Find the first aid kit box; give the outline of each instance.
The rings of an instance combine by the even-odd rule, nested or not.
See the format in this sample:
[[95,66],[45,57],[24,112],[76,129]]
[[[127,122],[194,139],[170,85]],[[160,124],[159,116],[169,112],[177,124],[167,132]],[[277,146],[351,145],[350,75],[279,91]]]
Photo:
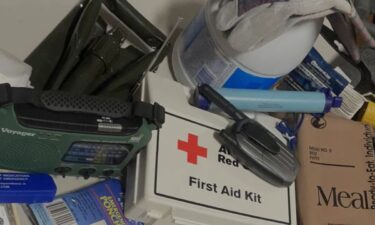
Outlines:
[[[274,187],[256,176],[231,157],[229,150],[219,143],[216,139],[217,132],[227,126],[231,122],[225,117],[195,108],[188,103],[189,89],[184,88],[181,84],[155,76],[147,76],[144,99],[151,102],[157,102],[166,108],[166,118],[165,123],[161,129],[154,132],[152,139],[145,151],[138,155],[137,159],[128,169],[126,187],[125,216],[144,222],[145,224],[182,225],[243,225],[247,224],[260,225],[296,224],[295,185],[285,188]],[[252,116],[281,138],[275,129],[277,119],[261,114],[257,114]]]

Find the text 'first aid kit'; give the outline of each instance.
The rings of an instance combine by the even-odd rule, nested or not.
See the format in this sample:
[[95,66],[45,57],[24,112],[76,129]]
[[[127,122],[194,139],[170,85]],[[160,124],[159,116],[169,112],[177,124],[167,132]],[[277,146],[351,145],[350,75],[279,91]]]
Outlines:
[[[191,106],[188,102],[189,90],[176,82],[156,77],[149,76],[146,83],[144,100],[150,102],[159,101],[166,105],[166,119],[162,129],[155,131],[146,151],[140,154],[134,164],[129,166],[126,191],[125,215],[130,218],[142,221],[146,224],[207,224],[224,225],[231,224],[235,225],[256,224],[263,225],[296,224],[296,210],[294,185],[283,188],[273,186],[246,169],[237,161],[232,158],[229,151],[216,140],[217,131],[226,127],[229,121],[224,117],[207,112]],[[274,128],[278,120],[262,114],[252,116],[282,140],[281,136]]]

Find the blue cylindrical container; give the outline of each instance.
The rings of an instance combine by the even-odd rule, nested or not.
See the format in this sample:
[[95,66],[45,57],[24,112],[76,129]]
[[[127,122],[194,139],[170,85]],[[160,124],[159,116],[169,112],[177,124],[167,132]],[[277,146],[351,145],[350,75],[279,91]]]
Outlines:
[[[220,88],[259,89],[269,89],[282,77],[286,75],[299,65],[311,49],[320,32],[323,19],[303,21],[269,43],[255,50],[239,52],[231,47],[227,40],[227,33],[218,30],[215,23],[217,13],[220,7],[221,0],[209,0],[206,5],[181,34],[176,41],[173,47],[172,58],[172,66],[174,75],[177,81],[185,85],[193,88],[200,84],[208,84],[213,87]],[[257,34],[249,32],[249,36]]]
[[[342,99],[339,97],[332,97],[329,92],[308,92],[286,91],[262,90],[238,89],[232,89],[220,88],[216,90],[236,107],[242,111],[255,112],[284,112],[307,113],[327,113],[333,108],[341,107]],[[215,106],[203,97],[196,93],[195,104],[202,109],[210,109],[214,110]]]

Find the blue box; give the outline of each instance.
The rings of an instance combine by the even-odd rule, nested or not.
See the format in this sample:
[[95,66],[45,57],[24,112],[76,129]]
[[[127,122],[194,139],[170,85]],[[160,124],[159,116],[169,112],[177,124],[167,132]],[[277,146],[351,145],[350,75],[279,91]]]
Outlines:
[[57,189],[54,181],[50,175],[44,174],[35,174],[13,173],[0,173],[0,203],[27,203],[25,204],[52,202],[56,194]]

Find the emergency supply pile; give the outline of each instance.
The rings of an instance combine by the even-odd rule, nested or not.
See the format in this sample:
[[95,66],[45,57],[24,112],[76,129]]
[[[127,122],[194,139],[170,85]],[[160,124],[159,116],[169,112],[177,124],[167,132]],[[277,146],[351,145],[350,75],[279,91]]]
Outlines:
[[[179,19],[168,35],[162,32],[126,0],[82,0],[77,4],[23,61],[0,48],[0,168],[4,170],[0,175],[0,225],[98,225],[111,224],[194,225],[198,224],[217,225],[275,225],[279,224],[302,225],[332,225],[337,224],[374,225],[375,218],[375,2],[368,0],[207,0],[193,19],[182,29]],[[59,191],[59,182],[72,181],[72,177],[90,182],[66,194]],[[170,62],[170,76],[161,75],[158,67]],[[318,37],[331,49],[322,49],[315,44]],[[325,60],[325,52],[336,52],[333,60]]]

